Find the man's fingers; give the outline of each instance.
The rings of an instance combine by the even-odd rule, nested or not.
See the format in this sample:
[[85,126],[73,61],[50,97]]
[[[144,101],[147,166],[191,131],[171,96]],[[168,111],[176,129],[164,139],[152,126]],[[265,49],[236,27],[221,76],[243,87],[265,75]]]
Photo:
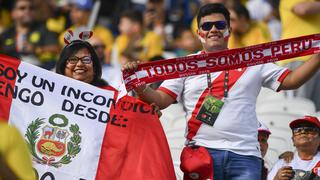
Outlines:
[[138,65],[138,63],[136,62],[130,62],[126,63],[126,64],[122,66],[122,71],[133,71],[137,69]]

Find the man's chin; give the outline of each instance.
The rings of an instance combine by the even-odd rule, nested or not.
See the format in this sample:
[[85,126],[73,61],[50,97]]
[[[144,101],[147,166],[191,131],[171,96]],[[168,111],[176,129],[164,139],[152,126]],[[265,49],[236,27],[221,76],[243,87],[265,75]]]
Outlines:
[[226,46],[219,44],[211,44],[208,49],[210,51],[214,51],[212,52],[217,51],[219,51],[227,49],[227,48],[224,47]]

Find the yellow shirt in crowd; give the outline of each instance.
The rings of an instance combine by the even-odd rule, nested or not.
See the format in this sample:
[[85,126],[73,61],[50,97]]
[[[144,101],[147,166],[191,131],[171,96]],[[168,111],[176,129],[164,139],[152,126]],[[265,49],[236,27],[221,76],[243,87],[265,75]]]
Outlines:
[[[281,38],[284,39],[296,37],[306,35],[318,33],[320,33],[320,13],[318,13],[314,15],[299,16],[293,13],[292,8],[297,4],[303,2],[314,2],[318,0],[281,0],[280,3],[280,7],[279,7],[281,19],[282,27],[282,34]],[[309,56],[302,56],[304,57],[299,57],[295,59],[293,59],[277,62],[281,65],[285,65],[295,60],[305,61],[309,59],[311,57]]]
[[267,42],[272,41],[271,35],[268,28],[266,24],[261,22],[252,22],[250,25],[250,30],[246,33],[240,36],[241,37],[236,37],[232,32],[229,39],[229,43],[228,46],[230,49],[235,48],[245,47],[263,43]]
[[[35,180],[36,178],[35,172],[32,167],[31,158],[31,157],[29,152],[25,141],[20,134],[17,129],[0,120],[0,153],[2,157],[7,163],[7,164],[19,179],[28,180]],[[0,179],[1,180],[1,176]]]
[[[159,55],[162,55],[163,51],[163,43],[161,38],[162,37],[151,31],[147,31],[149,32],[146,32],[142,39],[140,40],[139,45],[140,47],[141,45],[142,49],[139,53],[139,59],[145,62],[149,61],[152,57]],[[120,55],[124,52],[127,47],[129,43],[129,37],[125,35],[120,35],[116,38],[115,43],[115,45],[118,52],[117,51],[117,56],[120,57]]]

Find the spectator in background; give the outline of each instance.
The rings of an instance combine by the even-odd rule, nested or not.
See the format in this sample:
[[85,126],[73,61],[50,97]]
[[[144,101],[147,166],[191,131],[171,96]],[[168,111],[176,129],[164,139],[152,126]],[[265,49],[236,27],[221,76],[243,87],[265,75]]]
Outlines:
[[249,12],[245,6],[239,3],[235,3],[234,5],[229,8],[230,14],[231,26],[232,30],[229,41],[229,48],[237,48],[249,46],[267,42],[272,41],[270,33],[266,24],[262,22],[256,22],[252,21],[250,17]]
[[3,1],[5,0],[0,0],[0,35],[6,28],[10,27],[11,23],[12,23],[9,10],[10,4],[11,3],[13,2]]
[[[73,29],[71,30],[76,31],[76,29],[82,30],[88,28],[89,18],[90,20],[91,11],[93,7],[93,0],[73,0],[75,1],[71,1],[71,8],[70,17],[72,24],[68,29]],[[110,30],[100,25],[95,25],[91,31],[92,31],[94,35],[102,39],[107,48],[106,47],[107,54],[110,54],[112,48],[113,40],[113,36]],[[64,42],[63,38],[64,38],[65,31],[60,34],[59,41],[61,46],[64,46]],[[111,57],[106,57],[107,59]]]
[[279,0],[249,0],[246,4],[246,6],[249,12],[250,16],[252,20],[260,22],[261,21],[265,22],[268,26],[269,30],[271,34],[272,40],[279,40],[281,37],[281,25],[279,11]]
[[27,145],[21,135],[16,128],[7,124],[8,123],[0,119],[0,179],[7,180],[14,180],[18,179],[29,180],[36,180],[36,174],[32,167],[31,158]]
[[112,63],[121,64],[121,60],[124,52],[127,51],[133,52],[134,51],[136,55],[132,58],[137,58],[143,62],[147,62],[153,57],[158,55],[162,55],[163,51],[163,45],[161,37],[154,32],[150,31],[144,29],[143,21],[143,17],[141,12],[136,10],[127,10],[123,12],[120,18],[119,29],[120,33],[118,37],[116,38],[112,54]]
[[0,36],[0,49],[2,53],[21,59],[24,61],[37,65],[46,69],[50,69],[53,68],[56,61],[56,54],[58,53],[59,49],[57,38],[55,34],[47,30],[45,26],[34,21],[34,5],[32,0],[15,0],[11,12],[13,22],[13,26],[3,32]]
[[112,65],[110,61],[111,60],[106,59],[106,52],[106,46],[102,40],[98,36],[94,35],[87,41],[92,45],[92,46],[95,50],[102,67],[102,78],[106,80],[111,86],[116,88],[116,89],[120,86],[122,77],[121,78],[122,73],[119,66]]
[[255,21],[262,21],[271,13],[272,9],[271,5],[270,4],[267,0],[248,0],[248,3],[247,1],[246,6],[249,12],[251,19]]
[[[320,145],[320,122],[318,118],[311,116],[304,116],[303,118],[292,121],[289,125],[292,130],[293,135],[292,136],[293,143],[296,148],[296,151],[293,158],[291,162],[286,163],[284,159],[278,160],[268,175],[268,180],[273,180],[292,179],[293,177],[300,176],[300,179],[310,179],[312,172],[315,173],[313,176],[317,175],[320,176],[319,172],[320,164],[320,154],[318,148]],[[303,170],[303,172],[300,171]]]
[[57,0],[48,0],[43,2],[43,6],[46,6],[47,14],[47,18],[45,18],[45,22],[46,26],[49,30],[58,34],[59,34],[63,32],[70,26],[71,26],[70,13],[70,8],[69,3],[65,0],[55,1]]
[[175,53],[177,57],[185,56],[195,53],[201,49],[201,44],[195,35],[190,28],[186,27],[182,27],[178,29],[177,37],[175,40]]
[[[255,111],[256,107],[256,99],[262,86],[267,87],[276,91],[292,89],[300,86],[312,76],[320,67],[320,53],[313,56],[310,60],[295,70],[291,72],[284,68],[271,63],[239,69],[223,71],[181,78],[167,80],[162,83],[159,89],[154,90],[146,85],[142,85],[134,89],[140,99],[150,104],[155,103],[161,110],[178,101],[182,102],[187,115],[186,144],[205,147],[209,152],[213,160],[214,180],[225,179],[252,179],[256,180],[261,178],[261,153],[258,147],[257,133],[258,123]],[[200,9],[197,18],[199,26],[198,29],[198,37],[201,41],[204,50],[199,53],[219,52],[228,49],[228,38],[225,37],[226,31],[230,32],[230,15],[227,9],[221,4],[216,3],[203,5]],[[131,71],[137,69],[137,63],[129,63],[123,66],[123,71]],[[219,112],[214,112],[213,109],[206,109],[204,104],[208,104],[215,108]]]
[[144,26],[146,30],[153,31],[157,34],[163,38],[161,39],[165,40],[166,35],[165,34],[165,15],[164,0],[148,0],[145,6],[145,10],[143,14]]
[[[271,133],[271,132],[267,126],[264,123],[260,122],[260,127],[258,129],[258,141],[260,145],[260,149],[262,158],[264,158],[267,152],[269,146],[268,143],[268,139]],[[265,167],[264,160],[262,162],[262,169],[261,176],[261,180],[266,180],[267,178],[268,173],[268,169]]]
[[[282,26],[282,34],[281,38],[284,39],[296,37],[306,35],[318,33],[320,32],[320,1],[316,0],[280,0],[280,14]],[[288,96],[294,96],[307,98],[312,100],[315,104],[318,112],[320,109],[320,95],[319,91],[320,87],[320,71],[318,71],[316,75],[303,86],[297,90],[288,92]],[[279,65],[287,67],[290,69],[294,69],[309,59],[310,56],[304,56],[296,58],[278,62]]]

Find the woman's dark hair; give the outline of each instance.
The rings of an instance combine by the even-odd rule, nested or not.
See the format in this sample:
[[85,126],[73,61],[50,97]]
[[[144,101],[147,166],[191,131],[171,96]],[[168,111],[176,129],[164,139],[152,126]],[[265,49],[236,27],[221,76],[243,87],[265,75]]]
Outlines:
[[85,48],[89,50],[92,59],[93,65],[94,76],[93,81],[89,84],[96,86],[105,86],[109,84],[106,81],[101,78],[102,73],[102,69],[100,61],[94,49],[91,45],[91,44],[85,41],[80,40],[77,40],[73,41],[64,47],[56,64],[56,73],[60,74],[65,75],[65,69],[68,58],[72,56],[78,51],[81,49]]
[[225,18],[227,22],[228,26],[230,26],[230,14],[226,7],[222,4],[218,3],[210,3],[201,7],[198,12],[197,17],[197,23],[199,28],[200,26],[200,22],[201,18],[212,14],[222,14]]
[[246,18],[246,20],[250,21],[249,20],[251,19],[250,14],[247,8],[239,2],[236,3],[232,6],[229,8],[234,11],[238,17],[242,17],[242,16]]

